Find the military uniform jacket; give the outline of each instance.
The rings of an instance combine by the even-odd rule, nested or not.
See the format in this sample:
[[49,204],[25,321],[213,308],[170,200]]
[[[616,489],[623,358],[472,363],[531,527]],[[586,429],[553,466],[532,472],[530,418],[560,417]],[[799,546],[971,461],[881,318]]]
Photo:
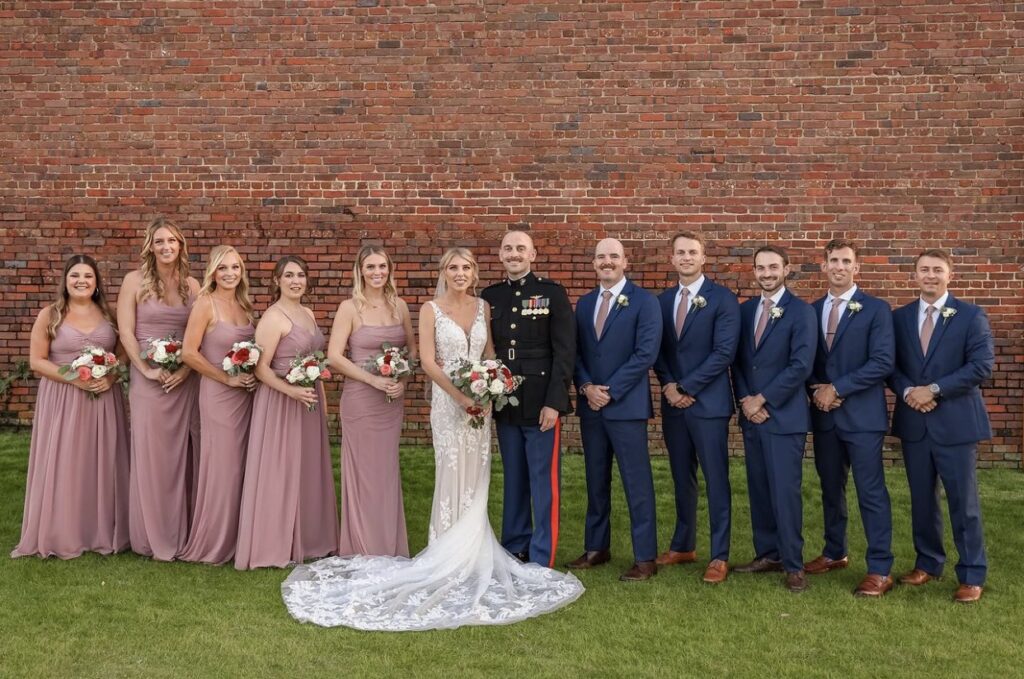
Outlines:
[[524,381],[515,394],[519,401],[519,406],[508,405],[494,416],[498,421],[516,425],[537,425],[542,406],[552,407],[564,415],[571,410],[569,391],[575,357],[575,328],[573,311],[566,292],[560,284],[531,273],[516,281],[503,280],[485,289],[481,296],[491,306],[491,334],[497,357],[505,363],[514,374],[524,376]]

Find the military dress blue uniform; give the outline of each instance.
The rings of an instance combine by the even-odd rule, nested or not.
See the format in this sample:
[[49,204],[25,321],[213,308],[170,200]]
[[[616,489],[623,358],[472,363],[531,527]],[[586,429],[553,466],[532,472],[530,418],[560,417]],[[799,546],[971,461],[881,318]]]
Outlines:
[[554,428],[541,432],[539,425],[540,410],[546,406],[564,414],[570,411],[569,391],[575,356],[575,329],[572,308],[564,288],[556,282],[529,272],[517,280],[505,279],[485,289],[480,296],[491,305],[491,333],[497,357],[515,374],[526,378],[515,394],[520,404],[507,406],[494,414],[504,473],[504,498],[501,542],[505,549],[544,566],[553,567],[558,538],[560,479],[560,419]]

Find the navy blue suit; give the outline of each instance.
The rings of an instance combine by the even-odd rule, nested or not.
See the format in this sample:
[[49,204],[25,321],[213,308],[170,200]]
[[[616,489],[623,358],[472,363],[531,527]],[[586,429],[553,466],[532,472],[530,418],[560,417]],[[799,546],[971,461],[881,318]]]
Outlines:
[[707,489],[711,542],[710,558],[728,561],[731,529],[731,493],[728,464],[728,424],[735,407],[728,369],[734,361],[740,334],[740,313],[737,298],[731,291],[705,278],[697,295],[706,302],[702,308],[690,302],[681,337],[675,335],[675,303],[679,290],[678,284],[666,290],[659,296],[664,331],[655,370],[662,387],[675,382],[679,389],[696,399],[689,408],[674,408],[663,396],[661,403],[663,430],[675,487],[676,522],[670,549],[679,552],[694,551],[696,546],[697,466],[701,467]]
[[662,321],[656,297],[628,280],[622,293],[629,302],[625,305],[612,300],[601,338],[597,338],[594,326],[594,312],[599,296],[598,288],[580,298],[576,306],[577,351],[574,380],[577,389],[589,383],[608,386],[611,402],[597,411],[592,410],[585,396],[581,395],[577,403],[585,461],[588,498],[585,532],[585,550],[590,551],[610,549],[610,491],[612,459],[617,461],[629,510],[635,561],[653,561],[657,555],[656,519],[653,481],[648,451],[648,421],[653,415],[649,371],[657,356],[662,330]]
[[[926,355],[921,350],[918,327],[919,299],[893,313],[896,339],[896,365],[888,383],[897,396],[892,433],[901,439],[911,497],[914,544],[917,555],[915,567],[933,575],[941,574],[945,562],[938,484],[940,477],[946,492],[954,541],[960,556],[956,569],[960,583],[983,586],[987,567],[976,475],[977,442],[991,437],[991,430],[980,387],[983,381],[991,376],[994,362],[994,345],[987,317],[981,307],[956,299],[950,293],[945,306],[957,313],[948,317],[936,313],[934,329]],[[928,413],[917,412],[905,403],[903,395],[906,388],[933,384],[938,384],[940,391],[936,407]]]
[[787,288],[775,309],[782,309],[782,315],[769,321],[759,344],[755,347],[755,313],[762,300],[760,295],[741,304],[741,331],[737,357],[732,370],[736,400],[760,394],[766,399],[765,408],[771,417],[761,424],[751,423],[741,412],[739,418],[744,441],[754,546],[757,559],[780,560],[786,572],[803,571],[802,505],[801,490],[803,452],[811,422],[805,384],[812,371],[816,343],[815,316],[812,306],[794,296]]
[[[885,395],[885,381],[893,369],[895,351],[891,309],[887,303],[858,289],[842,312],[830,350],[827,345],[821,322],[827,297],[823,297],[813,303],[817,320],[818,339],[813,372],[808,384],[833,384],[843,404],[827,413],[812,406],[813,439],[815,462],[821,484],[824,519],[824,556],[837,560],[848,556],[846,482],[851,466],[868,546],[866,555],[867,573],[889,576],[893,561],[891,504],[885,483],[882,451],[884,436],[888,429],[888,413]],[[850,309],[855,304],[860,304],[859,310]]]

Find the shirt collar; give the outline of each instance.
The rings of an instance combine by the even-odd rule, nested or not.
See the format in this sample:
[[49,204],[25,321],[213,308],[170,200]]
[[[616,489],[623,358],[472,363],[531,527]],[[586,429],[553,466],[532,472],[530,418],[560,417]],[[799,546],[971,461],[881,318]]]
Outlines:
[[[852,299],[858,288],[858,287],[855,283],[851,288],[839,296],[841,300],[848,303]],[[833,297],[831,293],[827,293],[830,301]]]
[[[612,293],[612,298],[615,299],[621,294],[627,283],[628,279],[624,276],[620,281],[610,288],[608,288]],[[603,286],[599,286],[600,290],[599,295],[606,289]]]
[[[949,296],[949,292],[948,291],[929,306],[934,306],[937,310],[941,310],[945,306]],[[919,313],[924,315],[929,304],[922,299],[919,298]]]
[[699,278],[689,285],[684,285],[680,282],[678,286],[677,296],[681,295],[683,287],[689,290],[689,296],[691,300],[698,295],[700,290],[704,284],[705,280],[705,276],[702,274]]
[[[769,298],[773,301],[773,306],[778,306],[782,298],[785,294],[787,289],[786,286],[782,286],[778,291]],[[760,302],[763,306],[764,297],[762,293]]]
[[533,272],[529,270],[517,278],[513,278],[509,276],[506,276],[506,279],[509,285],[520,284],[520,285],[524,284]]

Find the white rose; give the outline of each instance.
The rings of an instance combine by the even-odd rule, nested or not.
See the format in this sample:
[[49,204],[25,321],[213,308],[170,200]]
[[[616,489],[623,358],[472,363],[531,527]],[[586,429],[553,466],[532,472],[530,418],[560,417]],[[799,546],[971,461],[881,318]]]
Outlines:
[[155,350],[153,354],[153,360],[158,363],[166,361],[168,357],[167,351],[163,345],[157,345]]
[[484,394],[488,391],[487,383],[481,379],[472,382],[470,386],[472,393],[478,396],[482,396]]
[[499,395],[504,393],[504,384],[501,380],[496,380],[491,383],[489,390],[492,395]]
[[108,369],[105,365],[94,365],[91,369],[91,373],[93,378],[101,378],[107,375]]
[[248,363],[256,364],[259,360],[260,356],[260,351],[254,348],[250,348],[250,357]]
[[232,366],[233,365],[231,360],[229,357],[225,357],[222,362],[222,367],[225,371],[229,370]]
[[318,379],[320,376],[320,368],[316,365],[305,368],[305,377],[311,381]]

